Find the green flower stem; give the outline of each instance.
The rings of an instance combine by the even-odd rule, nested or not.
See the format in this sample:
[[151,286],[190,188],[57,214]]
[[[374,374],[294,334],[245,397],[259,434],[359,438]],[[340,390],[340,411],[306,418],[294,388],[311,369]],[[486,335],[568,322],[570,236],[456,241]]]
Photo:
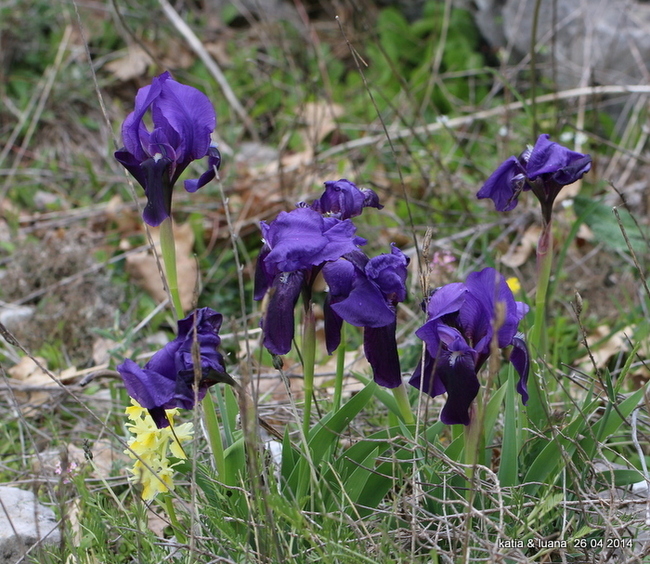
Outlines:
[[[544,225],[537,249],[537,262],[538,278],[535,302],[535,312],[534,325],[531,332],[530,341],[532,352],[538,360],[538,367],[543,369],[543,360],[546,354],[546,315],[549,283],[553,264],[553,249],[552,220]],[[535,374],[533,373],[528,381],[528,391],[529,395],[528,408],[528,417],[531,424],[539,429],[544,428],[546,421],[546,401],[542,394]]]
[[216,413],[216,408],[209,390],[202,402],[205,420],[206,429],[216,468],[219,478],[223,483],[227,482],[226,478],[225,461],[223,443]]
[[315,361],[316,335],[315,334],[315,318],[310,300],[305,307],[305,312],[303,328],[303,352],[302,350],[303,364],[304,400],[303,429],[305,437],[308,437],[310,427],[311,411],[311,404],[313,392]]
[[467,473],[467,477],[471,484],[473,480],[475,470],[475,466],[479,461],[479,454],[483,451],[484,435],[484,415],[480,397],[477,397],[474,404],[471,406],[470,421],[469,425],[464,426],[464,452],[465,464],[468,465]]
[[171,296],[177,318],[181,320],[184,316],[183,310],[178,289],[178,283],[176,261],[175,240],[172,225],[172,217],[167,217],[160,225],[160,236],[161,252],[165,269],[167,283]]
[[401,415],[404,421],[407,425],[411,425],[415,423],[414,417],[408,397],[407,391],[404,382],[397,387],[392,389],[392,392],[398,406]]
[[168,493],[163,494],[164,500],[164,507],[167,514],[170,520],[172,528],[176,537],[177,542],[181,544],[186,544],[187,540],[180,523],[177,517],[175,509],[173,505],[173,501],[172,496]]
[[465,492],[465,498],[468,504],[467,509],[466,525],[467,536],[465,540],[462,561],[466,563],[469,559],[470,544],[469,539],[469,533],[472,529],[472,510],[475,501],[476,491],[474,484],[476,472],[476,466],[479,462],[479,457],[483,454],[485,449],[484,442],[484,414],[481,394],[480,394],[470,408],[470,423],[463,428],[464,438],[464,455],[466,467],[466,474],[468,486]]
[[342,324],[340,336],[340,343],[337,349],[337,361],[333,401],[333,410],[336,411],[340,410],[342,399],[342,391],[344,375],[346,346],[345,345],[345,324]]
[[[173,230],[172,220],[170,216],[160,224],[160,236],[161,252],[165,268],[167,282],[174,306],[175,313],[178,319],[182,319],[184,314],[178,289],[178,282],[176,262],[175,240]],[[209,391],[203,400],[203,407],[208,438],[220,480],[225,481],[225,462],[223,444],[214,403]]]

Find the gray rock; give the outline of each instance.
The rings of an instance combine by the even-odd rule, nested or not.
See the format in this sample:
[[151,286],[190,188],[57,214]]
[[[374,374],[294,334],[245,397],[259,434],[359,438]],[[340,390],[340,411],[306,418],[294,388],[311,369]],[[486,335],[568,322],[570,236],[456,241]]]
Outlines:
[[0,486],[0,499],[3,503],[0,507],[0,564],[14,564],[19,561],[28,549],[36,543],[59,543],[61,538],[60,531],[57,526],[57,520],[52,510],[40,504],[33,493],[13,487]]
[[34,315],[34,308],[27,306],[11,304],[0,304],[0,321],[8,330],[13,332],[17,330]]
[[[645,64],[650,58],[650,4],[634,0],[541,0],[537,30],[538,56],[541,63],[555,63],[543,65],[542,71],[546,76],[555,80],[560,88],[570,88],[582,85],[605,84],[635,84],[647,81],[650,71]],[[484,37],[495,47],[511,46],[519,58],[530,52],[535,0],[476,0],[475,20]]]

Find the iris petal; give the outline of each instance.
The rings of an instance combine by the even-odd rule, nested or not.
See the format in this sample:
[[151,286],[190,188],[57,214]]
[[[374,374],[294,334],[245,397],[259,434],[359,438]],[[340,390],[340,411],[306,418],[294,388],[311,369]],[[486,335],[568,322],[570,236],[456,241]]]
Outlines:
[[[217,348],[220,343],[219,331],[222,318],[221,314],[209,308],[203,308],[178,322],[178,336],[155,354],[142,369],[133,360],[127,359],[117,367],[129,394],[144,407],[148,409],[157,426],[164,427],[169,424],[165,415],[165,410],[178,407],[192,410],[197,399],[203,399],[209,386],[218,382],[223,382],[233,385],[234,381],[225,371],[223,358]],[[198,345],[201,364],[197,386],[193,350],[196,341]]]
[[454,358],[451,353],[446,352],[441,355],[436,370],[447,391],[447,400],[441,412],[441,421],[447,425],[455,424],[469,425],[470,421],[470,408],[480,389],[480,385],[477,378],[475,360],[471,352],[467,351]]
[[410,385],[415,387],[430,396],[433,397],[446,393],[446,389],[444,384],[436,374],[435,370],[437,361],[436,357],[432,355],[426,350],[423,358],[416,367],[412,376],[409,381]]
[[517,390],[522,397],[522,402],[525,406],[528,400],[527,383],[529,372],[529,352],[525,341],[519,337],[515,337],[513,340],[513,348],[510,355],[510,361],[519,375],[520,377],[519,381],[517,385]]
[[339,347],[341,339],[341,332],[343,320],[332,308],[330,302],[331,298],[328,294],[324,303],[323,310],[324,315],[325,335],[327,352],[331,355]]
[[576,152],[570,150],[557,143],[550,141],[549,134],[541,134],[538,139],[529,158],[526,168],[526,175],[532,180],[543,174],[554,174],[568,167],[572,168],[573,163],[580,163],[573,174],[569,175],[564,179],[569,181],[561,184],[570,184],[574,182],[590,169],[591,159],[589,156]]
[[345,298],[332,304],[332,309],[350,324],[361,327],[384,327],[395,320],[395,312],[388,304],[385,297],[377,286],[373,282],[362,276],[355,276],[353,288]]
[[396,388],[402,384],[399,358],[398,354],[395,334],[396,328],[396,322],[382,327],[366,327],[364,330],[364,350],[366,358],[373,369],[373,379],[380,385],[389,388]]
[[464,283],[451,283],[435,290],[431,295],[428,302],[427,307],[428,316],[429,320],[433,319],[437,319],[460,310],[466,298],[467,288]]
[[268,226],[265,238],[271,250],[265,258],[266,270],[280,272],[291,272],[319,265],[324,262],[336,260],[347,253],[357,250],[357,243],[354,238],[355,228],[351,221],[347,220],[342,221],[332,218],[326,222],[322,216],[317,212],[308,208],[298,208],[289,212],[281,212],[276,219]]
[[264,345],[272,354],[281,355],[289,352],[294,335],[294,309],[304,283],[304,272],[299,271],[295,272],[283,273],[277,275],[271,288],[271,292],[267,310],[263,320],[264,340]]
[[477,198],[491,198],[494,202],[496,210],[504,212],[512,210],[518,205],[517,194],[514,183],[514,179],[521,171],[521,166],[517,158],[512,156],[500,165],[495,172],[491,175],[477,194]]
[[469,412],[470,407],[480,388],[477,376],[477,352],[467,344],[462,336],[457,330],[443,326],[439,328],[441,342],[445,343],[438,356],[435,369],[437,376],[442,382],[447,392],[447,401],[441,413],[441,420],[446,424],[469,424],[470,418]]
[[173,187],[170,182],[169,169],[173,162],[164,157],[157,159],[148,159],[141,164],[141,168],[144,174],[145,180],[144,185],[147,198],[147,203],[143,212],[143,217],[146,223],[152,226],[160,225],[171,213],[171,207]]
[[138,401],[142,407],[149,409],[162,406],[168,402],[174,395],[176,385],[174,379],[166,377],[169,374],[174,374],[173,363],[171,371],[160,373],[154,370],[144,369],[130,359],[126,359],[117,368],[123,380],[129,395]]
[[185,180],[184,185],[186,191],[192,193],[205,185],[215,178],[216,174],[215,170],[219,169],[221,161],[221,155],[216,147],[210,147],[208,154],[208,169],[197,179],[191,179]]

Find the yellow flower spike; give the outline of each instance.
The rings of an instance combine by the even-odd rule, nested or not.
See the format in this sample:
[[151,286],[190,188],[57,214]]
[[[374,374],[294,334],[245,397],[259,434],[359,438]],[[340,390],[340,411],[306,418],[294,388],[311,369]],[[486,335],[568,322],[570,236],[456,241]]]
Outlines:
[[134,436],[128,442],[130,450],[124,451],[135,461],[131,473],[131,481],[142,485],[142,498],[147,501],[151,500],[159,493],[165,493],[173,488],[173,468],[168,459],[169,455],[181,459],[187,458],[181,444],[190,440],[193,433],[193,423],[186,423],[173,427],[173,418],[179,411],[175,409],[165,411],[171,426],[161,429],[157,428],[148,411],[132,400],[132,405],[126,408],[126,415],[133,423],[127,423],[127,427]]
[[521,285],[517,277],[511,277],[506,280],[507,285],[513,293],[514,294],[518,293],[521,289]]
[[189,441],[191,439],[193,432],[193,423],[185,423],[174,428],[174,435],[169,446],[171,452],[174,457],[181,459],[186,459],[187,455],[183,449],[181,443]]

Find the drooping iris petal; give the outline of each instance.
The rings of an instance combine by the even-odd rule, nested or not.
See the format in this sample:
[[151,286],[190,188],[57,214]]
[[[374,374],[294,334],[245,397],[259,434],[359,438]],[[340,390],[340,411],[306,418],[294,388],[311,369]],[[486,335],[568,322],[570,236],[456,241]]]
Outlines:
[[143,218],[146,223],[153,226],[158,225],[168,217],[170,216],[171,210],[172,194],[173,188],[170,178],[169,170],[172,165],[172,161],[164,157],[157,156],[146,160],[139,165],[144,174],[145,180],[145,193],[147,197],[147,203],[143,211]]
[[527,346],[524,340],[517,336],[513,340],[513,347],[510,356],[510,361],[519,375],[520,378],[517,384],[517,390],[520,394],[522,398],[522,402],[525,406],[528,400],[527,383],[529,372],[529,354]]
[[169,426],[164,410],[161,406],[168,404],[174,397],[176,386],[175,380],[155,371],[142,368],[129,358],[117,367],[130,397],[134,398],[143,407],[149,410],[158,428]]
[[380,327],[364,327],[364,352],[367,359],[373,370],[373,378],[379,385],[389,388],[396,388],[402,384],[401,372],[395,333],[396,331],[396,320],[390,324]]
[[270,290],[270,296],[267,310],[262,323],[264,334],[264,345],[272,354],[281,355],[289,352],[294,335],[294,310],[304,283],[305,274],[302,270],[293,272],[279,273],[275,278]]
[[221,155],[215,144],[208,149],[208,169],[197,179],[189,179],[184,181],[184,187],[187,192],[191,193],[195,192],[215,178],[217,172],[214,172],[220,168],[221,160]]
[[495,207],[498,211],[509,211],[515,208],[518,204],[515,178],[522,173],[522,168],[517,157],[512,156],[500,165],[495,172],[491,175],[477,194],[477,198],[481,199],[485,198],[489,198],[494,201]]
[[459,332],[440,326],[440,336],[445,345],[437,359],[436,371],[447,392],[447,400],[441,414],[441,420],[446,424],[459,424],[468,425],[470,421],[469,409],[478,393],[480,386],[476,374],[476,367],[477,355],[475,350],[469,347]]
[[380,327],[390,324],[395,318],[395,312],[378,286],[361,271],[345,259],[341,259],[332,263],[326,264],[323,269],[323,274],[330,289],[331,309],[350,324],[361,327]]
[[[124,147],[115,153],[115,157],[134,177],[143,187],[148,200],[144,215],[145,221],[151,225],[158,225],[171,214],[172,189],[182,173],[192,161],[209,156],[208,170],[198,179],[185,181],[185,189],[192,193],[215,177],[214,168],[220,166],[219,152],[211,144],[211,134],[216,125],[216,115],[213,107],[207,96],[196,89],[173,80],[168,72],[153,79],[152,84],[139,90],[135,99],[135,110],[125,118],[122,128]],[[150,132],[145,123],[144,118],[149,112],[153,128]]]
[[441,412],[441,421],[448,425],[457,424],[470,425],[470,408],[480,389],[480,385],[475,376],[476,369],[473,357],[469,353],[458,357],[452,362],[447,353],[443,353],[441,359],[442,366],[439,371],[440,377],[445,384],[448,398]]
[[[127,359],[117,368],[131,397],[148,410],[159,428],[169,426],[164,411],[175,408],[192,409],[197,399],[201,400],[205,395],[209,386],[219,382],[235,384],[225,370],[223,357],[217,349],[220,343],[219,331],[222,320],[221,314],[209,308],[201,308],[178,323],[178,336],[155,354],[142,369],[133,360]],[[198,353],[201,365],[194,370],[194,347],[198,347]]]
[[343,320],[339,315],[335,313],[331,306],[331,297],[329,294],[325,300],[323,307],[323,312],[325,331],[326,348],[329,355],[330,355],[339,347],[341,340],[341,333]]
[[423,358],[418,364],[409,382],[409,384],[415,387],[421,391],[433,397],[446,393],[446,389],[439,377],[436,367],[438,361],[437,356],[432,355],[426,349]]

